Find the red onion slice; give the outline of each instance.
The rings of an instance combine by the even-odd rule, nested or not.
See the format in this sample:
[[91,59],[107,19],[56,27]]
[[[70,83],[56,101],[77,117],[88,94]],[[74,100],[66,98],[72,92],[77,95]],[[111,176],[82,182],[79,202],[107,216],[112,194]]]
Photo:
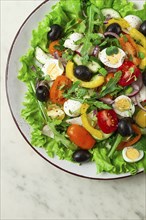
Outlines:
[[65,68],[66,67],[67,61],[63,58],[59,56],[57,52],[54,52],[54,58],[59,60],[62,64]]
[[92,56],[97,57],[100,50],[99,46],[98,45],[94,47],[92,54]]
[[110,35],[115,37],[115,38],[119,39],[119,37],[116,33],[112,32],[106,32],[105,31],[104,36],[106,36]]
[[113,68],[106,66],[105,65],[105,69],[109,72],[112,72],[113,73],[117,72],[117,68]]
[[115,101],[110,98],[102,97],[104,98],[100,98],[101,101],[106,104],[113,104],[114,102]]
[[57,52],[53,52],[55,53],[53,54],[55,59],[59,59],[59,56]]
[[139,100],[139,96],[137,95],[136,94],[135,99],[136,101],[138,106],[143,110],[146,112],[146,110],[141,104]]
[[75,50],[76,54],[79,54],[77,55],[81,56],[81,53],[80,52],[76,50],[76,52]]
[[136,79],[138,80],[134,82],[130,85],[132,86],[134,90],[133,89],[132,93],[128,94],[127,96],[131,97],[136,95],[137,94],[138,94],[141,89],[143,85],[141,74],[138,79]]
[[94,108],[93,113],[94,116],[97,115],[97,110],[95,109]]

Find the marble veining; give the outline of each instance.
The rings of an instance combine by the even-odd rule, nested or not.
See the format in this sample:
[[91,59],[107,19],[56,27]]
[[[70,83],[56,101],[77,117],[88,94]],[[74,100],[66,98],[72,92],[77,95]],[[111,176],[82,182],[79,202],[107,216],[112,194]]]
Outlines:
[[[1,205],[1,220],[32,220],[36,219],[41,220],[72,220],[76,219],[83,220],[145,220],[146,195],[146,176],[143,174],[119,180],[105,181],[98,181],[77,177],[66,173],[54,167],[45,161],[31,149],[20,134],[15,125],[10,114],[6,100],[4,78],[6,61],[9,49],[14,36],[22,22],[36,6],[40,4],[42,1],[35,0],[29,1],[5,1],[1,1],[2,9],[2,44],[1,48],[2,54],[2,60],[1,64],[2,72],[1,76],[2,82],[2,99],[1,103],[2,112],[1,147],[1,174],[2,178]],[[18,13],[14,10],[17,6]],[[10,23],[12,19],[14,23]]]

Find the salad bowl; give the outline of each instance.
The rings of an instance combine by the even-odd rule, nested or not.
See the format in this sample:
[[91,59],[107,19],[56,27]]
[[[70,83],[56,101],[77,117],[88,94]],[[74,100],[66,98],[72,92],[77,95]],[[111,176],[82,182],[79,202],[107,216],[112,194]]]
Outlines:
[[[51,164],[60,169],[71,174],[82,177],[86,178],[95,179],[106,180],[122,178],[127,177],[132,175],[128,172],[126,173],[114,174],[106,172],[96,173],[96,165],[94,162],[90,162],[81,164],[71,162],[66,160],[62,160],[55,156],[53,158],[48,156],[45,149],[40,147],[33,146],[31,142],[31,129],[30,127],[21,116],[21,112],[24,107],[23,104],[25,95],[27,91],[27,88],[25,84],[21,82],[18,78],[18,73],[21,68],[20,57],[26,53],[30,47],[30,40],[32,37],[32,30],[36,29],[39,23],[44,17],[47,14],[51,11],[52,6],[56,4],[59,1],[45,1],[40,4],[26,19],[18,31],[12,44],[8,57],[6,71],[6,90],[8,102],[12,116],[17,127],[22,135],[26,141],[33,149],[37,153],[44,159]],[[133,1],[138,9],[141,9],[142,5],[143,5],[144,1]],[[144,168],[140,168],[138,173],[143,172]]]

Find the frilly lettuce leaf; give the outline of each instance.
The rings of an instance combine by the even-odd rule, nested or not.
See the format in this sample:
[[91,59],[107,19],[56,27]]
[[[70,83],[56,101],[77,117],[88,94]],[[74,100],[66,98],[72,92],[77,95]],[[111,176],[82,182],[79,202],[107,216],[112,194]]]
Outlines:
[[111,8],[114,0],[90,0],[90,2],[96,6],[101,9],[104,8]]
[[[39,67],[35,64],[34,56],[35,48],[38,46],[44,50],[44,51],[48,51],[48,43],[47,34],[50,29],[50,26],[54,23],[59,24],[64,27],[68,24],[71,20],[75,22],[82,17],[81,10],[82,5],[83,1],[81,0],[62,0],[53,7],[53,11],[42,20],[39,24],[37,29],[32,31],[32,38],[31,43],[32,49],[28,51],[28,53],[21,58],[22,67],[18,75],[18,79],[26,83],[28,87],[28,90],[25,97],[24,108],[21,113],[23,118],[28,122],[31,127],[31,142],[33,146],[43,147],[51,158],[58,154],[59,159],[64,159],[72,161],[72,156],[73,150],[65,147],[67,141],[64,136],[64,145],[59,141],[61,138],[60,134],[56,135],[59,139],[52,139],[42,134],[42,129],[45,124],[44,118],[39,110],[37,101],[30,85],[30,81],[34,81],[41,75],[41,71]],[[124,161],[122,155],[120,151],[115,152],[114,156],[112,160],[108,158],[108,149],[100,146],[92,149],[91,151],[93,155],[93,161],[95,161],[97,168],[97,173],[104,172],[114,173],[116,174],[129,172],[134,175],[140,168],[144,168],[146,172],[146,151],[144,158],[140,161],[136,163],[131,164]],[[89,1],[100,8],[113,8],[118,11],[123,16],[130,14],[134,14],[138,16],[142,19],[146,19],[145,17],[146,3],[143,9],[138,11],[135,10],[133,3],[130,3],[125,0],[105,0],[101,1],[97,0],[84,0],[84,2],[89,3]]]
[[95,161],[97,170],[97,173],[106,172],[113,173],[115,169],[107,155],[107,149],[105,148],[97,148],[99,147],[95,148],[92,151],[93,157],[93,161]]
[[60,2],[60,6],[61,6],[63,10],[66,14],[70,20],[75,19],[77,20],[78,19],[82,17],[82,11],[81,9],[83,0],[69,0],[69,2],[66,0],[61,0]]
[[95,161],[97,170],[97,173],[106,172],[118,174],[130,172],[132,174],[130,175],[135,175],[138,171],[140,168],[144,168],[145,172],[146,170],[146,151],[143,159],[137,162],[133,163],[128,163],[123,159],[121,151],[116,151],[112,159],[109,159],[108,154],[108,149],[104,147],[101,147],[101,143],[100,145],[93,149],[91,151],[93,155],[93,156],[92,160]]
[[103,1],[97,0],[90,0],[91,3],[95,5],[101,9],[106,8],[112,8],[114,9],[120,13],[122,17],[126,17],[125,16],[130,14],[139,16],[142,20],[145,20],[146,18],[146,3],[144,3],[143,8],[144,9],[138,10],[136,9],[133,2],[131,2],[127,0],[101,0]]
[[62,26],[63,27],[65,27],[68,22],[73,19],[79,20],[77,19],[81,18],[81,0],[70,0],[69,2],[65,0],[62,0],[52,7],[52,11],[47,15],[45,17],[39,24],[37,29],[32,31],[32,35],[31,46],[35,48],[36,47],[38,46],[47,52],[48,50],[47,45],[48,47],[48,43],[47,34],[49,32],[51,24],[58,24]]
[[134,10],[130,9],[132,10],[127,10],[125,15],[127,15],[132,14],[137,16],[141,18],[143,21],[146,20],[146,1],[145,4],[144,4],[142,9],[140,10],[132,9]]

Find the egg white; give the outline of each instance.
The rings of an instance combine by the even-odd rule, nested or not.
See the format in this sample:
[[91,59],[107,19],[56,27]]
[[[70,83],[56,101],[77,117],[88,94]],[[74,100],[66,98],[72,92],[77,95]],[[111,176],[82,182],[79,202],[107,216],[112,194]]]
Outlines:
[[110,63],[110,62],[107,57],[106,50],[108,48],[103,49],[101,52],[100,51],[98,56],[100,60],[104,65],[105,65],[112,68],[116,68],[120,67],[123,63],[126,56],[126,54],[122,49],[118,48],[119,50],[119,54],[120,52],[121,56],[118,62],[115,64]]
[[[113,105],[112,106],[115,112],[119,115],[123,117],[130,117],[134,114],[135,110],[135,106],[132,102],[130,98],[124,95],[120,95],[122,96],[118,96],[114,101]],[[120,111],[120,110],[116,108],[116,102],[120,100],[122,100],[125,99],[129,101],[130,103],[130,108],[129,109],[124,111]]]
[[64,71],[64,68],[61,62],[59,61],[61,60],[53,59],[52,58],[50,59],[46,62],[42,68],[42,72],[44,73],[44,77],[45,76],[49,75],[51,79],[51,80],[55,80],[58,76],[62,75]]
[[123,18],[129,23],[131,27],[138,29],[139,29],[139,28],[142,23],[142,21],[138,16],[134,15],[127,15],[127,16]]
[[65,114],[71,117],[76,117],[80,115],[80,109],[82,104],[78,101],[72,100],[70,99],[65,102],[63,107]]
[[72,49],[70,50],[75,51],[79,49],[80,45],[77,45],[76,42],[77,41],[81,39],[82,37],[83,39],[83,35],[79,33],[75,33],[71,34],[68,38],[69,39],[66,39],[64,43],[64,47],[67,48]]
[[125,161],[130,163],[137,162],[143,158],[144,154],[145,153],[141,150],[138,150],[139,154],[140,154],[138,158],[134,160],[131,159],[126,156],[127,149],[132,148],[134,147],[130,146],[129,147],[125,147],[122,151],[122,154],[123,158]]

